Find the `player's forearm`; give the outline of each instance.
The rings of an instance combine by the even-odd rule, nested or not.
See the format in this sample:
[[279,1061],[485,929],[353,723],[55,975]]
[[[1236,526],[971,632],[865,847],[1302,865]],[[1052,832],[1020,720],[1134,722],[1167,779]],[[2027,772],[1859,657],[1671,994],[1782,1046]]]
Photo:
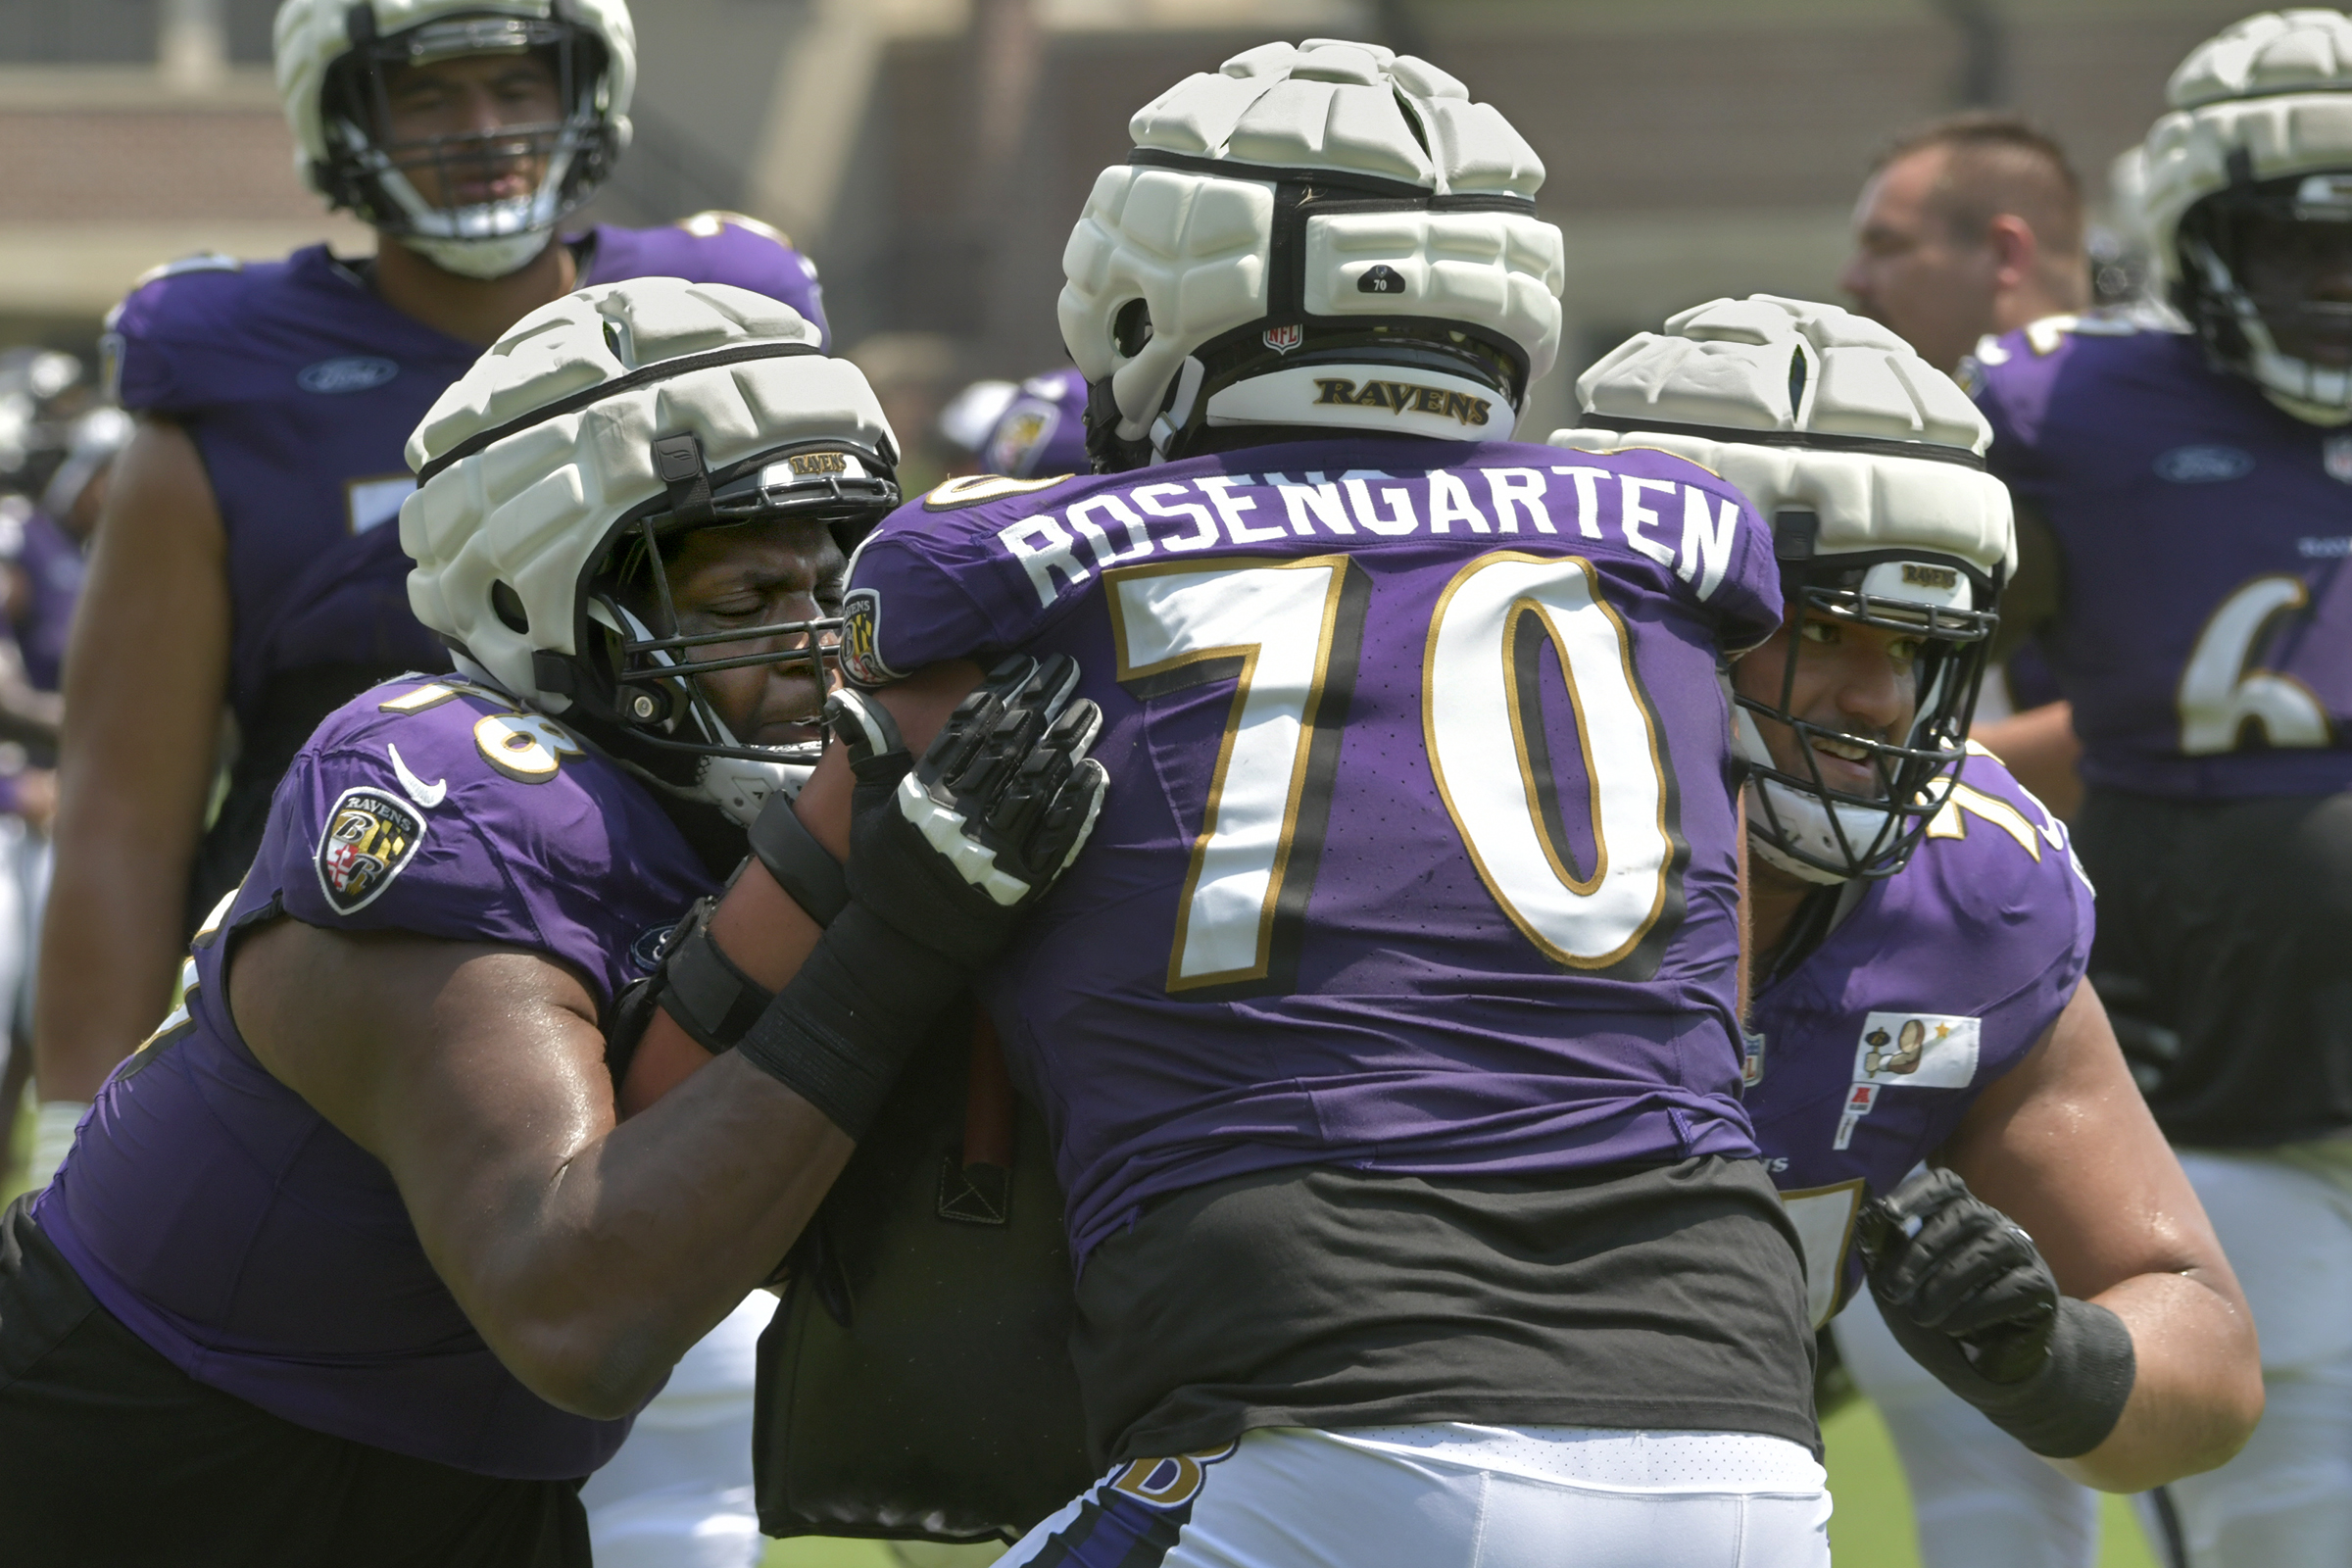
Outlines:
[[182,925],[188,868],[196,837],[192,824],[173,834],[152,819],[126,818],[86,787],[76,791],[70,773],[61,789],[56,834],[55,873],[44,921],[37,987],[34,1053],[37,1089],[42,1100],[90,1101],[109,1074],[163,1020],[183,951]]
[[2217,1467],[2236,1453],[2249,1438],[2263,1409],[2263,1388],[2254,1325],[2244,1308],[2189,1272],[2137,1274],[2092,1298],[2121,1317],[2132,1334],[2134,1375],[2130,1397],[2112,1433],[2096,1447],[2075,1459],[2053,1461],[2062,1472],[2084,1485],[2116,1493],[2142,1491]]
[[538,1181],[512,1185],[513,1240],[482,1250],[471,1269],[442,1269],[488,1344],[533,1393],[573,1413],[609,1420],[642,1406],[680,1356],[773,1270],[799,1235],[855,1148],[849,1138],[805,1101],[735,1056],[716,1059],[651,1108],[599,1139]]

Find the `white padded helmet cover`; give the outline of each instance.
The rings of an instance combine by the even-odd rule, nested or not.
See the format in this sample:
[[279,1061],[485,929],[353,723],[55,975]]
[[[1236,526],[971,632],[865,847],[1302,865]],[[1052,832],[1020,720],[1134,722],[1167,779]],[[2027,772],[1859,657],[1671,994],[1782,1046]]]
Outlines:
[[[1180,82],[1132,117],[1134,145],[1230,165],[1229,175],[1122,165],[1102,172],[1066,247],[1057,318],[1072,358],[1089,382],[1111,379],[1125,440],[1140,439],[1187,357],[1203,342],[1266,316],[1276,169],[1321,170],[1404,182],[1440,195],[1501,194],[1533,198],[1545,176],[1540,158],[1492,105],[1473,103],[1464,84],[1425,62],[1369,44],[1311,38],[1298,46],[1270,42]],[[1557,359],[1564,270],[1559,229],[1523,212],[1404,213],[1313,217],[1307,223],[1304,310],[1320,316],[1419,316],[1471,322],[1520,347],[1538,377]],[[1132,359],[1119,353],[1111,330],[1119,310],[1140,297],[1150,310],[1153,336]],[[1381,265],[1402,277],[1402,292],[1362,293],[1357,280]],[[1365,410],[1366,422],[1401,427],[1381,410]]]
[[[799,440],[833,438],[878,449],[896,444],[882,410],[861,373],[847,361],[807,355],[753,360],[697,369],[635,387],[519,430],[439,471],[402,505],[401,546],[416,563],[408,579],[412,609],[425,626],[456,640],[508,691],[538,702],[531,656],[538,650],[575,654],[576,591],[584,570],[622,514],[665,492],[650,452],[656,438],[693,432],[713,470]],[[439,398],[407,443],[406,458],[414,470],[475,435],[588,388],[668,360],[740,345],[819,342],[817,329],[787,305],[734,286],[650,277],[586,288],[534,311],[517,322]],[[529,631],[510,629],[492,607],[491,586],[502,580],[520,596]]]
[[[1959,386],[1883,325],[1830,305],[1755,295],[1693,307],[1667,320],[1665,333],[1639,333],[1588,369],[1576,388],[1586,410],[1616,418],[1770,431],[1797,431],[1927,443],[1983,454],[1990,439],[1989,425]],[[1936,459],[1749,443],[1684,432],[1581,428],[1553,432],[1550,443],[1601,453],[1635,447],[1662,449],[1697,463],[1740,488],[1767,519],[1783,509],[1812,510],[1821,521],[1815,549],[1824,554],[1911,547],[1958,558],[2005,581],[2015,570],[2016,551],[2010,497],[2001,482],[1982,470]],[[1804,360],[1801,400],[1791,404],[1791,358]]]
[[2333,9],[2296,9],[2256,15],[2236,23],[2191,52],[2167,84],[2171,111],[2156,122],[2142,146],[2142,214],[2161,275],[2168,284],[2180,276],[2175,237],[2182,217],[2196,202],[2229,186],[2231,152],[2243,148],[2255,181],[2352,169],[2352,19]]

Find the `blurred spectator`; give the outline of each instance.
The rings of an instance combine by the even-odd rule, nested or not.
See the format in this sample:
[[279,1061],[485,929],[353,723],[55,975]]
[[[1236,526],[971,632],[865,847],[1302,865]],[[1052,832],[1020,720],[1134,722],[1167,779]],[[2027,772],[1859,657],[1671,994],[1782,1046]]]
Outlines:
[[16,493],[0,496],[0,1169],[12,1163],[16,1109],[31,1074],[31,985],[51,859],[49,832],[57,803],[55,760],[64,649],[82,575],[82,549],[105,494],[108,469],[129,434],[129,420],[113,407],[92,407],[78,359],[53,351],[24,349],[0,354],[0,481]]
[[1088,395],[1087,383],[1076,368],[1065,368],[1027,379],[1008,403],[986,437],[982,454],[987,471],[1022,478],[1091,472],[1084,416]]
[[1854,219],[1855,252],[1838,279],[1862,313],[1893,328],[1937,368],[1951,372],[1981,338],[2052,315],[2082,310],[2091,303],[2082,197],[2078,179],[2057,143],[2023,121],[2005,114],[1973,112],[1936,122],[1898,139],[1876,163],[1857,203]]

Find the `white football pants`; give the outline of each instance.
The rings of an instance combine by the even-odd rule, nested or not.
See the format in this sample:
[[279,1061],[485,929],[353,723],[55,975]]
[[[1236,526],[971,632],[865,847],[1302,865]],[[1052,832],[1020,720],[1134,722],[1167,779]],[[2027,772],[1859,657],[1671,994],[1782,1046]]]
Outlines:
[[1831,1503],[1822,1467],[1797,1444],[1750,1434],[1493,1428],[1448,1424],[1332,1432],[1292,1428],[1256,1429],[1220,1453],[1126,1463],[1032,1531],[1000,1561],[999,1568],[1021,1568],[1044,1555],[1068,1568],[1828,1568]]
[[755,1568],[765,1545],[757,1526],[751,1454],[757,1341],[778,1305],[774,1295],[758,1290],[682,1357],[663,1390],[644,1410],[615,1456],[581,1489],[597,1568]]
[[2071,1481],[1997,1427],[1914,1361],[1886,1328],[1874,1300],[1865,1289],[1832,1324],[1838,1351],[1859,1389],[1876,1404],[1892,1438],[1911,1493],[1921,1562],[1928,1568],[2091,1568],[2098,1556],[2098,1494]]
[[2182,1568],[2337,1568],[2352,1562],[2352,1139],[2256,1152],[2178,1151],[2249,1300],[2260,1340],[2267,1400],[2266,1413],[2246,1448],[2222,1468],[2164,1488],[2172,1519],[2163,1520],[2155,1498],[2141,1499],[2141,1519],[2163,1554],[2170,1526],[2177,1523]]

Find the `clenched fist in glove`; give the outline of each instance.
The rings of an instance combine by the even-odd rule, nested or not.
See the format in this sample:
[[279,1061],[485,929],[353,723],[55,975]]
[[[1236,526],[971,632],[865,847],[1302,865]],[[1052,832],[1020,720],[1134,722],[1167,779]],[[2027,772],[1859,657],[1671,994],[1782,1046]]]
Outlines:
[[1870,1288],[1891,1332],[1915,1360],[2034,1452],[2053,1458],[2075,1457],[2099,1446],[2120,1417],[2133,1382],[2134,1360],[2130,1333],[2113,1311],[2064,1295],[2029,1235],[1998,1210],[1975,1198],[1957,1174],[1927,1169],[1864,1207],[1856,1231]]
[[837,692],[828,703],[827,721],[846,750],[855,779],[846,881],[848,899],[804,965],[743,1035],[735,1050],[808,1100],[853,1138],[862,1136],[926,1026],[1010,939],[1022,914],[1075,859],[1095,822],[1108,779],[1101,764],[1085,755],[1102,726],[1095,704],[1073,698],[1079,672],[1073,661],[1016,656],[1001,664],[951,715],[919,763],[912,760],[886,710],[854,689]]

